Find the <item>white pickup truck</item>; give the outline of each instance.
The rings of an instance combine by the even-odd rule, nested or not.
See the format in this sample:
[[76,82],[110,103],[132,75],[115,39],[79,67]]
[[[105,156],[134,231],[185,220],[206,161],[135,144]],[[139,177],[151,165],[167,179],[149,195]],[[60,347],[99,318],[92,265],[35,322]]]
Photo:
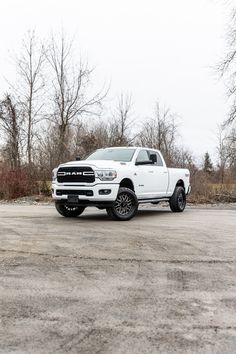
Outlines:
[[55,201],[55,205],[58,212],[65,217],[75,217],[81,214],[87,206],[95,206],[101,209],[105,209],[110,217],[117,220],[128,220],[135,216],[139,203],[148,203],[157,204],[161,201],[168,201],[173,212],[181,212],[185,209],[186,203],[186,196],[190,191],[190,174],[189,169],[167,168],[162,155],[158,150],[148,148],[134,147],[115,147],[96,150],[84,160],[78,160],[65,163],[60,165],[53,170],[52,192],[52,196]]

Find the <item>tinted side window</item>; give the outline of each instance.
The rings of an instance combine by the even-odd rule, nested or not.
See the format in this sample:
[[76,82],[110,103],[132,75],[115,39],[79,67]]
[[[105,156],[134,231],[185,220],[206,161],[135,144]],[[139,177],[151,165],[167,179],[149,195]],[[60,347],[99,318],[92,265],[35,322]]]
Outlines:
[[149,159],[149,155],[147,151],[145,150],[141,150],[138,155],[137,158],[136,162],[137,160],[137,162],[148,161]]

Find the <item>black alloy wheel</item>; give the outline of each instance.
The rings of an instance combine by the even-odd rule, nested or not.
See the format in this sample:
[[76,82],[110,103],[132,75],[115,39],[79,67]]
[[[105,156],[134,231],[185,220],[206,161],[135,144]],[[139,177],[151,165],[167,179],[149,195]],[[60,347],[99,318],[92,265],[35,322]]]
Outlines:
[[134,192],[128,188],[120,188],[116,199],[113,204],[112,207],[106,209],[109,216],[114,219],[124,221],[129,220],[133,217],[134,217],[137,212],[138,206],[138,201],[136,196]]
[[183,212],[186,206],[186,196],[184,188],[180,186],[177,186],[171,198],[170,199],[170,207],[173,212]]
[[63,204],[56,202],[55,201],[55,206],[58,213],[65,217],[76,217],[82,214],[85,209],[85,207],[79,206],[71,206],[67,204]]

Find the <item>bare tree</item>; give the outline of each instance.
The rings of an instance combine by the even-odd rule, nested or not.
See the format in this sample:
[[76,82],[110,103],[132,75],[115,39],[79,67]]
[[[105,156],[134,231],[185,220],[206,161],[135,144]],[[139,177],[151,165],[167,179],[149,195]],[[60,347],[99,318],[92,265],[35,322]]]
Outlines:
[[7,156],[7,160],[12,168],[16,168],[20,166],[20,143],[21,125],[21,121],[19,116],[19,112],[16,105],[13,101],[12,97],[7,93],[5,97],[0,103],[0,127],[3,132],[4,136],[6,140],[5,152]]
[[236,127],[232,127],[232,128],[229,134],[228,139],[228,148],[229,154],[228,152],[229,158],[229,166],[233,173],[235,174],[236,172]]
[[108,126],[105,122],[101,121],[94,123],[91,127],[85,126],[84,125],[82,130],[80,127],[77,137],[77,151],[80,155],[84,156],[87,155],[93,151],[100,148],[104,148],[108,146],[109,146],[110,138]]
[[221,77],[225,78],[227,89],[227,94],[231,101],[231,107],[229,113],[228,119],[224,122],[224,126],[230,125],[232,123],[236,120],[236,8],[235,5],[232,11],[229,29],[227,35],[227,52],[225,56],[221,61],[217,67]]
[[32,156],[33,142],[35,130],[35,127],[41,118],[40,113],[45,103],[40,95],[44,86],[44,82],[42,72],[44,61],[44,55],[43,46],[40,44],[34,32],[29,32],[23,41],[21,53],[17,60],[17,64],[19,79],[19,83],[15,89],[22,107],[21,111],[24,118],[24,127],[26,138],[26,148],[27,160],[30,165],[32,162]]
[[75,125],[78,120],[81,116],[89,114],[90,115],[97,113],[97,109],[101,107],[101,103],[106,94],[101,91],[93,95],[88,94],[88,89],[92,72],[87,65],[80,61],[74,64],[73,57],[73,42],[66,39],[64,35],[62,34],[59,40],[54,37],[53,36],[46,52],[46,58],[52,70],[52,87],[53,91],[52,98],[52,111],[48,118],[53,122],[54,126],[58,133],[57,137],[58,153],[58,162],[65,160],[68,155],[67,143],[71,126]]
[[132,118],[132,102],[131,95],[122,93],[118,98],[118,102],[113,113],[112,118],[108,124],[108,128],[107,126],[109,137],[108,146],[118,146],[127,145],[131,145],[135,137],[131,136],[130,128],[133,122]]
[[174,166],[172,167],[186,168],[190,169],[191,173],[192,173],[197,169],[192,152],[185,147],[183,146],[178,147],[177,146],[177,144],[173,150],[171,157],[171,164],[169,164]]
[[[112,118],[108,119],[103,118],[99,118],[99,120],[91,120],[86,124],[81,120],[74,126],[70,128],[71,136],[70,140],[74,146],[71,150],[74,156],[78,155],[83,156],[97,149],[112,146],[130,145],[135,137],[131,136],[130,128],[133,121],[131,119],[131,106],[132,108],[131,98],[129,95],[121,94],[118,98],[117,105],[113,112]],[[67,145],[69,149],[70,144],[68,140]]]
[[217,138],[218,140],[217,152],[218,158],[218,166],[219,170],[220,182],[222,185],[225,181],[225,175],[227,170],[230,166],[232,167],[235,163],[236,165],[236,144],[235,129],[230,130],[232,129],[225,127],[223,128],[219,126]]
[[170,112],[170,110],[165,108],[163,110],[158,102],[156,102],[155,116],[145,121],[138,137],[137,142],[140,145],[155,148],[162,151],[162,152],[169,166],[172,163],[174,154],[176,147],[176,141],[178,134],[178,127],[176,121],[176,115]]
[[236,126],[234,125],[225,130],[223,138],[223,148],[225,160],[225,164],[230,174],[235,176],[236,170]]

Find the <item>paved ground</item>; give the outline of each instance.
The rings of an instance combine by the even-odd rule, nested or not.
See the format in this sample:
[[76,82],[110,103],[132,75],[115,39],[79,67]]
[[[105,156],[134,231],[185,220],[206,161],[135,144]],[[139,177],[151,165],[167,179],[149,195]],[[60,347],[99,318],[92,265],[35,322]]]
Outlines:
[[136,218],[128,222],[118,222],[110,221],[104,212],[92,208],[78,219],[66,219],[58,215],[51,205],[43,206],[9,205],[0,205],[0,353],[108,353],[136,353],[236,353],[236,209],[187,209],[183,214],[174,214],[160,207],[143,208]]

